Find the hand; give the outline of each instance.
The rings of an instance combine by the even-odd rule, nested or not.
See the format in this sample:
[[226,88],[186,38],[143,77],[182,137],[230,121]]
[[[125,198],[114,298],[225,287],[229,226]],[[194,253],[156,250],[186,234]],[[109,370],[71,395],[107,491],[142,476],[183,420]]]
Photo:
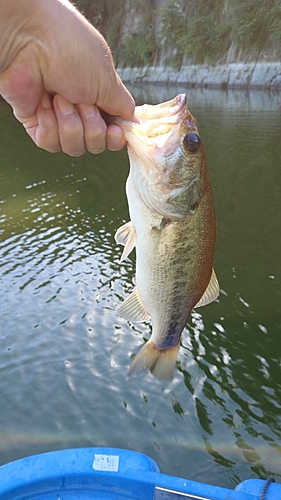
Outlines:
[[100,113],[100,109],[111,115],[118,115],[127,120],[133,120],[134,101],[116,73],[109,47],[98,31],[66,0],[21,0],[20,4],[15,0],[0,0],[0,42],[3,49],[0,58],[0,93],[12,106],[16,117],[24,126],[31,137],[38,146],[51,152],[63,151],[72,156],[80,156],[87,150],[93,153],[100,153],[107,147],[112,150],[119,150],[126,144],[122,128],[112,124],[107,126]]

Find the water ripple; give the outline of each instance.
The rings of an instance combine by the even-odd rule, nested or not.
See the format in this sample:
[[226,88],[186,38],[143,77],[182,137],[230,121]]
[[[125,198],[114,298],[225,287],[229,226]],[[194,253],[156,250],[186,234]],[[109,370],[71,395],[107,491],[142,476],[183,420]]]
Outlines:
[[[215,266],[222,289],[219,300],[204,308],[194,311],[184,331],[173,381],[163,384],[148,375],[128,379],[126,374],[131,358],[151,335],[151,326],[147,324],[134,325],[115,315],[115,308],[134,286],[134,256],[119,264],[120,248],[114,243],[114,232],[128,218],[124,188],[128,165],[125,152],[72,159],[39,151],[9,117],[0,101],[1,115],[6,120],[2,130],[0,171],[1,189],[0,212],[0,325],[1,413],[1,462],[50,449],[75,446],[115,446],[144,452],[156,460],[163,472],[231,487],[244,478],[280,474],[281,402],[280,367],[281,294],[280,243],[281,228],[280,201],[280,116],[274,107],[279,100],[243,94],[191,92],[188,96],[191,109],[198,118],[208,157],[218,219],[218,234]],[[19,150],[9,146],[12,137]],[[176,89],[163,89],[164,93],[174,93]]]

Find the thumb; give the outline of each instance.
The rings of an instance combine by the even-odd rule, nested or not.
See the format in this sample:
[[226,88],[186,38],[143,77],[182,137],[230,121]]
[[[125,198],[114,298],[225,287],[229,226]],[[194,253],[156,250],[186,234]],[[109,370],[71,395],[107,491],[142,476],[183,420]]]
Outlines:
[[[110,115],[115,115],[120,117],[126,120],[133,121],[134,118],[135,102],[133,98],[128,90],[124,85],[121,80],[119,76],[113,66],[112,71],[111,78],[107,77],[106,84],[100,84],[100,87],[98,91],[96,105],[101,109]],[[108,67],[107,70],[108,73]]]

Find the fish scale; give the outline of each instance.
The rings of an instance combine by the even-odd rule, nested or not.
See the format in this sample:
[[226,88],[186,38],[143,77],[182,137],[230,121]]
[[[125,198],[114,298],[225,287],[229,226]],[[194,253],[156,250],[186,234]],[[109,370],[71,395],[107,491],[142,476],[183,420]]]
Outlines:
[[134,247],[136,247],[136,286],[133,292],[117,309],[118,313],[131,321],[143,321],[150,320],[152,324],[152,336],[134,358],[129,369],[129,375],[141,371],[148,370],[160,380],[172,379],[182,332],[193,307],[205,305],[215,300],[219,293],[219,286],[213,267],[216,231],[216,222],[213,198],[204,149],[195,118],[189,113],[185,95],[181,94],[170,101],[155,106],[147,105],[136,108],[136,122],[128,122],[119,118],[113,119],[123,129],[128,145],[128,151],[130,162],[130,171],[126,186],[126,190],[131,221],[117,230],[116,241],[124,245],[124,250],[121,259],[126,258]]
[[[205,258],[206,251],[204,238],[200,235],[196,218],[200,218],[201,207],[198,207],[198,213],[188,217],[182,221],[174,223],[174,227],[171,227],[170,235],[166,235],[164,231],[162,237],[163,243],[159,242],[158,253],[158,260],[154,263],[155,269],[152,269],[153,276],[150,296],[155,297],[158,304],[156,305],[154,311],[157,308],[156,320],[152,320],[153,331],[152,340],[159,338],[167,339],[167,345],[171,343],[167,332],[175,331],[175,335],[174,344],[178,344],[181,331],[185,324],[192,308],[197,304],[207,287],[211,276],[211,270]],[[169,286],[170,294],[164,289],[165,302],[159,304],[158,296],[160,277],[164,277],[165,284]],[[195,226],[197,235],[191,227],[187,227],[191,225]],[[165,348],[165,341],[161,341],[161,347]],[[137,254],[138,258],[142,260],[142,255]],[[204,265],[206,262],[207,268],[204,273]],[[215,243],[208,240],[208,245]],[[194,235],[189,239],[188,234]],[[169,315],[169,321],[165,320]],[[183,238],[184,233],[187,237]]]

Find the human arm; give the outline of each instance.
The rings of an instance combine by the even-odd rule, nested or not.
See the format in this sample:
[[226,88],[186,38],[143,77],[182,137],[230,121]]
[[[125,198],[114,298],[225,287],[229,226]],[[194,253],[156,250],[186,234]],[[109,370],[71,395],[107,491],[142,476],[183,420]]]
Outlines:
[[133,120],[134,101],[116,73],[109,47],[98,31],[66,0],[0,0],[0,93],[12,105],[15,115],[38,146],[52,152],[63,151],[73,156],[78,156],[88,150],[94,153],[101,152],[107,147],[113,150],[120,149],[126,144],[122,130],[115,125],[106,125],[100,113],[100,109],[111,115],[118,115],[126,119]]

